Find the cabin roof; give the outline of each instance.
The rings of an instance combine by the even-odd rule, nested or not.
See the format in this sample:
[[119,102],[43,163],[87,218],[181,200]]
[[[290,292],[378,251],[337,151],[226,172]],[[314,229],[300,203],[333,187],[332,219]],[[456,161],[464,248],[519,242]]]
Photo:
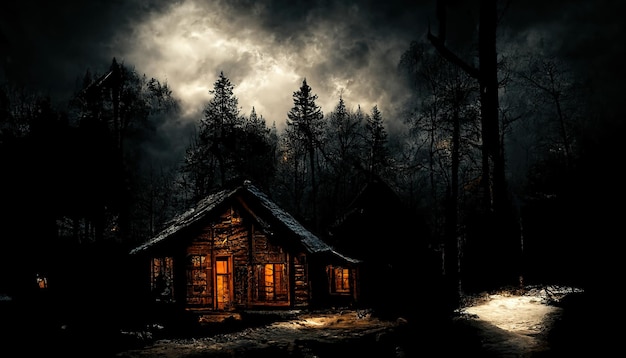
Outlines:
[[[395,191],[386,182],[379,178],[376,178],[365,185],[356,196],[354,200],[350,203],[344,213],[332,223],[330,231],[332,232],[344,225],[349,225],[350,221],[363,217],[369,220],[373,217],[384,218],[383,221],[387,220],[392,217],[398,217],[397,209],[405,210],[401,200]],[[396,211],[389,210],[396,207]]]
[[[280,225],[298,239],[304,248],[310,253],[327,253],[349,262],[355,263],[360,261],[341,254],[299,223],[294,217],[282,209],[265,194],[249,181],[245,181],[243,185],[233,189],[225,189],[207,196],[201,200],[193,207],[173,218],[165,228],[148,241],[131,250],[130,254],[136,254],[172,237],[181,230],[189,227],[217,209],[221,204],[242,194],[246,194],[247,200],[254,200],[265,209],[266,213],[271,216],[272,221]],[[271,233],[273,228],[263,218],[257,218],[263,227]]]

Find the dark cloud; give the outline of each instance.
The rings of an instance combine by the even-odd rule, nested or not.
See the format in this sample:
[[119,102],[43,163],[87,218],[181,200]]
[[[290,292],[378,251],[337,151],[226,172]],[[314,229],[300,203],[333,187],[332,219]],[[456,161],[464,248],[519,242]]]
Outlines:
[[[590,83],[597,97],[611,98],[614,103],[618,100],[615,95],[625,79],[623,63],[626,59],[625,41],[626,27],[623,17],[626,12],[626,2],[606,0],[594,1],[581,0],[567,1],[532,1],[512,1],[505,18],[507,27],[506,41],[524,46],[526,51],[559,59],[569,66],[579,81]],[[531,32],[535,39],[533,46],[531,41],[522,41],[521,37],[528,37]],[[614,109],[618,106],[611,105]]]
[[93,69],[108,66],[113,57],[118,56],[113,45],[117,38],[130,31],[134,21],[139,21],[159,6],[157,2],[107,1],[71,1],[67,0],[55,1],[34,0],[3,2],[0,18],[0,31],[5,37],[2,51],[6,80],[48,93],[55,97],[65,96],[74,83],[74,79],[81,76],[89,68]]
[[[360,105],[367,111],[376,103],[383,113],[395,118],[408,90],[395,77],[399,58],[413,40],[423,39],[429,27],[437,33],[435,0],[404,1],[394,0],[297,1],[289,0],[154,1],[146,0],[122,1],[55,1],[33,0],[27,1],[2,2],[0,14],[1,79],[52,94],[54,98],[65,99],[71,95],[75,81],[88,70],[105,71],[113,57],[147,75],[169,82],[175,95],[187,100],[189,109],[185,113],[190,119],[208,98],[208,92],[220,71],[224,71],[234,84],[244,113],[248,113],[253,106],[271,123],[283,124],[287,110],[292,104],[291,96],[305,77],[318,95],[326,113],[332,110],[342,89],[349,107]],[[624,33],[624,4],[616,1],[575,1],[501,0],[503,15],[499,30],[501,42],[528,50],[566,56],[579,72],[595,79],[598,85],[607,88],[623,77]],[[450,47],[461,52],[474,49],[477,26],[478,1],[449,0],[447,41]]]
[[[142,61],[127,54],[140,48],[143,58],[158,58],[164,55],[159,47],[143,47],[142,39],[136,37],[137,25],[184,2],[153,1],[66,1],[54,2],[36,0],[4,3],[1,21],[3,68],[6,80],[50,94],[57,99],[68,98],[74,89],[75,82],[88,70],[99,72],[105,71],[113,57],[129,65],[137,65],[138,71],[153,70],[140,68]],[[200,16],[210,17],[214,24],[232,35],[250,30],[252,36],[267,36],[262,41],[271,41],[272,46],[283,46],[282,51],[292,51],[303,58],[302,64],[295,70],[300,77],[318,77],[319,82],[326,82],[326,78],[345,78],[364,75],[357,70],[369,68],[373,57],[381,55],[370,51],[375,42],[395,42],[406,46],[414,34],[423,31],[423,22],[415,19],[414,13],[426,18],[431,1],[291,1],[270,0],[266,1],[224,1],[199,3]],[[197,63],[206,65],[202,69],[206,74],[207,82],[212,83],[216,73],[222,70],[231,75],[233,82],[240,83],[255,70],[250,63],[255,60],[248,54],[234,56],[213,61],[199,59]],[[328,57],[318,65],[312,61],[307,63],[307,53],[313,43]],[[150,75],[172,78],[167,69]],[[370,76],[385,75],[372,72]],[[176,71],[192,71],[188,68]],[[179,66],[190,65],[181,62]]]

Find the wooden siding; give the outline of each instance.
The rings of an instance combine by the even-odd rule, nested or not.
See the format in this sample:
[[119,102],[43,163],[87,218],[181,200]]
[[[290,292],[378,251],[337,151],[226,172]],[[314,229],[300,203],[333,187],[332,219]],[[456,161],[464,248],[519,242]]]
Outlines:
[[[290,254],[281,246],[272,242],[269,236],[255,225],[251,217],[242,214],[237,207],[232,206],[227,209],[214,221],[203,226],[186,249],[187,280],[186,301],[187,308],[210,310],[223,309],[228,310],[257,307],[272,307],[307,306],[310,296],[305,253]],[[215,266],[216,258],[229,259],[232,268],[228,304],[222,308],[219,304],[220,298],[215,291],[217,286]],[[193,265],[192,257],[197,261],[197,256],[204,256],[200,273],[206,273],[206,290],[194,284],[194,278],[198,282],[199,273]],[[275,272],[276,288],[270,287],[272,277],[263,272],[266,267],[281,268],[281,272]]]
[[306,259],[306,255],[302,254],[293,257],[293,269],[294,273],[293,277],[294,293],[294,306],[307,306],[309,302],[310,298],[309,283],[308,279]]
[[291,276],[291,270],[289,266],[289,255],[279,246],[272,244],[265,233],[261,230],[257,230],[253,226],[253,235],[251,257],[252,255],[252,262],[255,268],[251,277],[252,285],[251,305],[256,306],[290,306],[290,298],[288,294],[286,297],[281,296],[279,297],[265,298],[261,293],[264,289],[263,287],[264,277],[262,277],[264,264],[279,264],[283,265],[286,272],[283,279],[287,281],[283,284],[286,285],[286,292],[290,291],[289,277]]
[[220,216],[218,220],[207,227],[207,231],[211,233],[212,240],[210,242],[212,249],[211,254],[214,261],[216,257],[228,258],[231,267],[229,292],[231,296],[228,304],[224,309],[232,309],[246,306],[248,297],[247,293],[249,285],[247,278],[249,274],[250,269],[248,252],[250,248],[249,241],[249,231],[236,208],[231,207],[223,212]]

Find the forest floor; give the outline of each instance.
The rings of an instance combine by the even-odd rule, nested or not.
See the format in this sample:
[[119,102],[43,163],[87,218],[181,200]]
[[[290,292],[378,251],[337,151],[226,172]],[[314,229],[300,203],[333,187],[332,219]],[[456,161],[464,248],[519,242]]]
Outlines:
[[435,326],[419,322],[411,322],[402,318],[387,320],[378,318],[368,310],[284,311],[280,314],[257,312],[248,316],[233,315],[219,316],[212,315],[200,316],[200,322],[205,329],[192,335],[173,335],[160,332],[164,328],[155,325],[143,331],[124,331],[110,339],[97,333],[81,332],[80,340],[61,335],[38,343],[37,339],[5,342],[4,347],[18,345],[24,348],[1,352],[3,357],[24,356],[30,350],[67,357],[166,358],[222,357],[237,358],[265,356],[306,358],[359,357],[399,358],[432,356],[461,357],[467,356],[540,358],[579,355],[592,349],[597,352],[597,327],[588,324],[589,313],[584,292],[570,288],[547,286],[526,290],[522,293],[505,291],[466,298],[466,303],[449,322]]
[[116,358],[135,358],[158,357],[168,358],[197,357],[250,357],[270,355],[277,357],[383,357],[461,356],[478,355],[484,357],[556,357],[567,350],[562,345],[568,339],[552,334],[563,318],[566,307],[561,305],[566,297],[583,293],[575,289],[551,286],[526,290],[523,294],[506,291],[469,298],[464,306],[447,326],[435,327],[420,327],[401,318],[393,321],[379,319],[367,311],[349,310],[298,313],[292,312],[280,320],[256,327],[248,327],[234,332],[211,335],[189,339],[161,339],[141,348],[117,353]]

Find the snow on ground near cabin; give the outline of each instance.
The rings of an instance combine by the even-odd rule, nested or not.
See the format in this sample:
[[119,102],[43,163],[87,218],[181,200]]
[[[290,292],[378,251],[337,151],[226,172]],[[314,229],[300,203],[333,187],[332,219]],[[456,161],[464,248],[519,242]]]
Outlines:
[[506,292],[488,295],[476,299],[474,303],[460,310],[469,323],[479,327],[477,331],[485,351],[500,357],[528,357],[539,352],[548,352],[550,348],[546,337],[555,322],[560,316],[563,309],[553,304],[558,302],[569,293],[583,292],[576,288],[557,286],[547,286],[543,287],[530,288],[522,294],[513,294]]
[[500,295],[491,295],[489,301],[481,305],[466,308],[465,312],[480,320],[488,322],[501,329],[508,331],[529,334],[539,333],[543,330],[547,316],[561,309],[558,307],[546,305],[535,297],[523,296],[514,296],[508,297]]
[[143,348],[118,353],[115,357],[126,358],[153,357],[173,358],[178,357],[240,357],[263,356],[282,352],[282,357],[286,354],[309,357],[318,356],[314,351],[322,350],[365,337],[379,337],[391,328],[397,326],[398,322],[385,321],[371,316],[367,311],[345,310],[347,311],[327,312],[296,313],[296,317],[288,320],[275,322],[259,327],[246,328],[239,331],[201,337],[178,339],[161,339]]
[[[281,352],[278,356],[313,357],[363,356],[376,355],[380,357],[424,356],[418,352],[429,347],[426,338],[428,326],[413,330],[409,339],[404,339],[385,345],[380,343],[395,338],[394,333],[406,326],[406,321],[399,319],[395,321],[381,320],[364,311],[344,310],[346,311],[295,314],[291,319],[271,323],[263,326],[246,328],[240,331],[188,339],[160,339],[143,348],[118,353],[115,357],[124,358],[157,357],[172,358],[208,356],[217,357],[249,357]],[[547,334],[561,313],[562,308],[550,304],[558,301],[567,294],[581,291],[572,288],[550,286],[526,289],[522,294],[509,293],[487,294],[475,298],[459,311],[457,322],[471,327],[471,332],[476,332],[479,352],[498,357],[529,357],[550,351]],[[428,356],[431,352],[421,352]]]
[[465,313],[476,319],[490,323],[499,328],[506,331],[533,334],[539,333],[544,330],[545,324],[549,324],[549,319],[552,314],[558,313],[561,308],[550,304],[557,302],[566,295],[572,293],[583,292],[579,289],[559,286],[548,286],[544,287],[535,287],[528,289],[522,295],[505,292],[488,295],[475,299],[476,303],[470,305],[460,310],[461,313]]

